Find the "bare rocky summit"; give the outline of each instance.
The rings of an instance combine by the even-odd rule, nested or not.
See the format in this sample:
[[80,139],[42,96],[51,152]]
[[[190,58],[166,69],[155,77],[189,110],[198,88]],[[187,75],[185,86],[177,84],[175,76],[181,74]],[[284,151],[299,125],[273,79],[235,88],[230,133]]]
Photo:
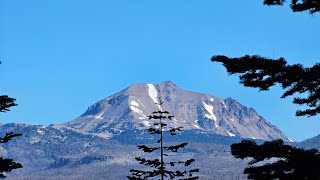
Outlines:
[[[194,130],[213,133],[226,136],[267,140],[279,139],[290,141],[277,127],[271,124],[257,113],[254,109],[243,106],[235,100],[230,98],[224,99],[211,95],[188,91],[177,86],[169,80],[159,84],[135,84],[90,106],[84,114],[74,120],[67,123],[65,125],[78,131],[95,134],[101,137],[109,138],[116,134],[124,132],[128,130],[137,129],[146,129],[152,124],[147,117],[154,111],[162,110],[166,110],[176,117],[172,120],[167,122],[172,126],[183,126],[185,130]],[[160,101],[164,102],[160,106]]]

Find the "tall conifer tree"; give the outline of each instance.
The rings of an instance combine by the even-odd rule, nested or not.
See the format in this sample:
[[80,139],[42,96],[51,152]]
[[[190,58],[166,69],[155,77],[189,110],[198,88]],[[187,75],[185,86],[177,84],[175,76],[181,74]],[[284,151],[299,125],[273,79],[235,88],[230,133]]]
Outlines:
[[199,178],[192,173],[199,172],[199,169],[180,170],[172,170],[179,166],[189,166],[195,159],[172,161],[167,162],[165,157],[169,156],[168,152],[178,152],[178,150],[185,147],[188,143],[184,142],[176,145],[169,146],[165,146],[163,141],[164,137],[164,133],[168,133],[173,136],[176,135],[177,131],[181,131],[182,127],[173,128],[169,128],[167,124],[163,120],[173,120],[174,116],[170,115],[169,111],[155,111],[149,116],[149,120],[157,121],[153,123],[154,126],[149,128],[148,131],[151,135],[159,135],[159,139],[157,142],[158,146],[154,147],[143,145],[138,145],[138,148],[142,150],[147,153],[159,152],[159,158],[155,159],[146,159],[142,157],[137,157],[135,158],[139,163],[149,167],[153,170],[140,170],[132,169],[129,171],[133,174],[127,178],[133,180],[142,180],[149,179],[158,178],[162,180],[167,179],[173,179],[178,178],[181,180],[194,180]]

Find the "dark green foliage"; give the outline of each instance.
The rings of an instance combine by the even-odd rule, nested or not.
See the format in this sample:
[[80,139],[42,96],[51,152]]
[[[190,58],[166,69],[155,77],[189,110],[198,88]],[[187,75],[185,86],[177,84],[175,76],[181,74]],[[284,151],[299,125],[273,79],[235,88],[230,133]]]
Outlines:
[[298,110],[296,113],[297,116],[314,116],[320,113],[320,65],[319,63],[310,68],[304,68],[301,64],[287,65],[287,62],[283,57],[276,60],[263,57],[257,55],[253,56],[247,55],[239,58],[231,58],[224,56],[213,56],[211,60],[214,62],[222,62],[229,74],[240,74],[240,83],[247,87],[254,87],[264,91],[278,83],[286,90],[282,96],[282,98],[296,94],[294,93],[301,94],[307,93],[308,97],[295,97],[292,102],[299,105],[305,105],[309,108],[305,110]]
[[[300,148],[296,148],[288,145],[285,145],[282,140],[275,140],[270,142],[266,142],[261,145],[257,145],[254,141],[244,140],[239,143],[231,145],[231,152],[234,157],[243,159],[248,158],[253,159],[247,164],[250,166],[245,169],[244,173],[247,174],[249,179],[260,179],[258,180],[267,179],[320,179],[320,173],[318,169],[320,162],[320,156],[319,152],[315,149],[305,150]],[[272,158],[276,158],[276,161],[265,162],[260,166],[254,166],[254,164],[263,162],[265,160],[269,160]]]
[[13,169],[22,168],[22,165],[19,163],[14,162],[12,159],[4,158],[0,157],[0,178],[5,178],[4,172],[9,172],[13,170]]
[[264,0],[264,4],[266,5],[270,5],[268,6],[273,5],[284,5],[282,4],[286,1],[284,0]]
[[0,96],[0,112],[6,112],[11,110],[9,108],[13,106],[17,106],[18,105],[13,102],[16,100],[16,99],[8,97],[7,95],[4,95]]
[[[287,65],[285,58],[280,58],[276,60],[263,57],[257,55],[253,56],[248,55],[238,58],[231,58],[224,56],[214,56],[210,59],[214,62],[222,62],[229,74],[240,74],[240,83],[247,87],[259,88],[261,90],[266,90],[278,83],[286,90],[282,96],[282,98],[296,94],[301,96],[293,98],[293,103],[300,105],[306,105],[308,109],[302,110],[298,110],[296,113],[297,116],[317,116],[320,112],[320,64],[318,63],[310,68],[304,68],[301,64]],[[249,167],[247,167],[243,173],[248,174],[248,178],[253,179],[320,179],[320,173],[318,169],[320,162],[320,156],[317,150],[313,149],[309,150],[299,149],[283,144],[283,140],[277,140],[258,145],[252,141],[243,141],[240,143],[231,145],[232,155],[237,158],[254,158],[249,163]],[[312,14],[320,11],[320,0],[291,0],[291,8],[293,12],[299,12],[308,11]],[[264,5],[283,5],[286,0],[264,0]],[[276,157],[276,162],[270,161],[261,166],[251,166],[265,160],[269,160]]]
[[169,146],[163,146],[163,133],[170,133],[170,135],[176,135],[176,131],[181,131],[182,127],[174,128],[169,128],[171,129],[166,128],[167,124],[162,121],[165,119],[171,120],[174,116],[170,116],[168,111],[157,111],[152,113],[152,115],[148,116],[150,120],[159,120],[159,122],[155,122],[153,127],[149,128],[148,131],[151,134],[156,134],[160,136],[159,140],[156,143],[160,145],[156,147],[151,147],[144,145],[138,145],[138,148],[142,150],[147,153],[152,153],[160,150],[160,159],[147,159],[140,157],[135,158],[139,163],[149,167],[154,170],[138,170],[132,169],[129,171],[133,174],[130,176],[128,176],[128,179],[133,180],[137,180],[155,178],[159,178],[162,180],[166,177],[168,179],[173,179],[179,176],[181,180],[194,180],[199,178],[192,174],[199,171],[199,169],[184,170],[184,171],[175,170],[171,170],[167,167],[186,166],[192,165],[190,164],[196,160],[190,159],[183,161],[175,161],[165,162],[164,157],[169,155],[165,152],[178,152],[178,150],[185,147],[189,143],[183,143],[175,145]]
[[15,134],[12,132],[8,133],[6,133],[6,134],[2,139],[0,136],[0,143],[6,143],[11,140],[13,139],[11,138],[18,136],[22,136],[22,134]]
[[[14,169],[22,168],[23,166],[19,163],[14,162],[12,159],[0,157],[0,178],[4,178],[6,177],[4,173],[10,172]],[[9,132],[11,133],[7,133],[3,138],[0,138],[0,143],[6,143],[11,140],[12,140],[12,138],[17,136],[21,136],[23,134],[14,134],[13,132]]]
[[[4,178],[6,177],[4,173],[10,172],[14,169],[22,168],[22,165],[19,163],[14,162],[12,159],[0,157],[0,178]],[[16,106],[15,102],[14,104],[15,99],[11,98],[10,98],[7,96],[0,96],[0,106],[1,112],[9,111],[8,107],[9,108],[12,106]],[[21,136],[23,134],[15,134],[12,132],[8,133],[6,133],[6,134],[2,139],[0,136],[0,143],[6,143],[11,140],[12,140],[12,138],[17,136]]]
[[[4,173],[10,172],[14,169],[22,168],[22,165],[19,163],[14,162],[12,159],[0,157],[0,178],[4,178],[6,177]],[[17,104],[15,102],[16,99],[8,97],[7,95],[4,95],[0,96],[0,112],[6,112],[11,110],[9,108],[13,106],[17,106]],[[23,134],[15,134],[12,132],[8,133],[6,133],[6,134],[2,139],[0,136],[0,143],[6,143],[11,140],[12,140],[12,138],[17,136],[21,136]],[[0,63],[1,65],[1,61]]]
[[[293,12],[298,12],[309,11],[310,14],[312,14],[320,11],[320,1],[318,0],[291,0],[290,8],[291,8]],[[285,1],[286,0],[264,0],[264,4],[267,5],[283,5]]]

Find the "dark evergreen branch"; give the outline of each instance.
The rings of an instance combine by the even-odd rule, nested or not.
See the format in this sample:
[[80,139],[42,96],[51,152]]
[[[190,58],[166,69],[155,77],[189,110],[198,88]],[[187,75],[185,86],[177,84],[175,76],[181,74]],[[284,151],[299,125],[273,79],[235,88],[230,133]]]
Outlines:
[[264,5],[270,5],[268,6],[273,5],[284,5],[282,4],[286,1],[284,0],[264,0]]
[[214,62],[221,62],[226,67],[228,74],[239,74],[240,79],[240,83],[247,87],[252,87],[264,91],[277,84],[280,84],[285,91],[281,97],[282,98],[296,94],[307,94],[307,98],[297,97],[294,98],[293,103],[300,105],[305,105],[309,108],[303,111],[300,110],[296,112],[296,116],[314,116],[320,113],[320,64],[317,64],[310,68],[304,68],[301,64],[289,65],[283,57],[276,60],[263,57],[257,55],[253,56],[248,55],[238,58],[231,58],[224,56],[213,56],[211,60]]
[[17,104],[13,101],[17,100],[15,98],[11,98],[6,95],[2,95],[1,97],[0,95],[0,112],[6,112],[11,110],[9,108],[13,106],[17,106]]
[[153,112],[151,113],[153,114],[171,114],[167,111],[155,111]]
[[280,160],[276,162],[271,164],[272,163],[268,163],[262,166],[251,166],[245,169],[243,173],[248,174],[248,178],[251,179],[291,179],[293,178],[291,174],[289,173],[292,169],[286,166],[287,162],[282,160]]
[[[297,12],[308,11],[309,9],[309,13],[312,14],[316,12],[319,12],[320,10],[320,4],[319,0],[299,0],[301,1],[296,0],[292,0],[292,2],[290,6],[293,11],[293,12]],[[302,3],[299,3],[300,2]]]
[[128,176],[127,175],[128,179],[133,180],[140,179],[138,180],[145,179],[149,179],[150,177],[154,177],[160,175],[160,172],[158,170],[148,171],[137,170],[131,169],[130,171],[132,174],[132,176]]
[[139,145],[137,146],[140,150],[141,149],[145,152],[152,152],[157,150],[161,148],[159,147],[154,147],[154,148],[143,145]]
[[183,127],[178,127],[176,128],[172,128],[167,132],[170,132],[171,135],[176,135],[176,131],[181,131]]
[[152,167],[158,168],[161,164],[159,160],[160,159],[149,160],[144,158],[139,157],[135,158],[135,159],[141,163],[139,164],[142,164]]
[[[288,145],[285,145],[282,140],[277,140],[269,142],[266,142],[261,145],[258,145],[253,141],[244,140],[239,143],[231,145],[231,152],[234,157],[243,159],[245,158],[249,158],[253,159],[247,164],[252,165],[245,169],[244,173],[248,174],[248,178],[253,179],[320,179],[320,174],[318,168],[320,161],[320,155],[317,149],[313,149],[305,150],[300,148],[296,148]],[[270,163],[266,163],[259,166],[251,166],[257,163],[260,163],[265,160],[269,160],[272,158],[277,158],[275,162]]]
[[167,117],[168,116],[156,115],[149,115],[151,116],[146,116],[150,119],[166,119]]
[[6,177],[4,173],[10,172],[14,169],[22,168],[23,166],[19,163],[14,162],[12,159],[4,158],[0,157],[0,178],[4,178]]
[[160,134],[161,133],[159,129],[151,128],[149,128],[148,131],[150,134]]
[[[320,4],[319,0],[291,0],[290,8],[291,8],[293,12],[298,12],[309,11],[310,14],[312,14],[320,11]],[[264,0],[264,5],[272,6],[273,5],[282,5],[287,1],[283,0]]]
[[0,138],[0,143],[6,143],[11,140],[12,140],[13,137],[22,136],[22,134],[15,134],[12,132],[8,133],[6,133],[6,135],[2,138]]
[[182,161],[173,162],[165,163],[173,167],[177,164],[184,164],[184,166],[189,166],[193,161],[194,163],[195,159],[188,159],[190,160]]
[[183,171],[165,171],[166,175],[167,173],[171,179],[175,178],[176,177],[182,177],[188,174],[189,176],[190,177],[184,178],[179,178],[179,180],[185,180],[198,179],[198,177],[193,177],[193,174],[191,173],[199,172],[199,169],[192,169],[188,171],[187,170]]
[[180,148],[184,148],[188,143],[182,143],[174,146],[162,147],[166,150],[168,150],[173,152],[177,152]]

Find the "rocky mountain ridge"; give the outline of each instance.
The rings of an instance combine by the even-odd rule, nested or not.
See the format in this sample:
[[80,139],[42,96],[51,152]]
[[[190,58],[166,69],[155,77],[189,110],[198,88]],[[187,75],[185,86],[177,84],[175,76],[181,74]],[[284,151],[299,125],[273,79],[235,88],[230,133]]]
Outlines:
[[[154,111],[163,110],[169,111],[175,118],[171,121],[166,122],[171,126],[182,126],[186,130],[195,130],[213,133],[226,136],[233,137],[260,139],[266,140],[279,139],[289,140],[277,127],[271,124],[257,113],[254,109],[245,107],[235,100],[230,98],[224,99],[216,97],[212,95],[188,91],[180,88],[170,81],[166,81],[159,84],[135,84],[90,106],[84,114],[77,118],[65,124],[66,126],[82,132],[95,134],[105,138],[111,138],[113,135],[121,133],[127,130],[136,129],[142,130],[147,128],[153,123],[146,117]],[[163,102],[161,105],[159,101]]]

